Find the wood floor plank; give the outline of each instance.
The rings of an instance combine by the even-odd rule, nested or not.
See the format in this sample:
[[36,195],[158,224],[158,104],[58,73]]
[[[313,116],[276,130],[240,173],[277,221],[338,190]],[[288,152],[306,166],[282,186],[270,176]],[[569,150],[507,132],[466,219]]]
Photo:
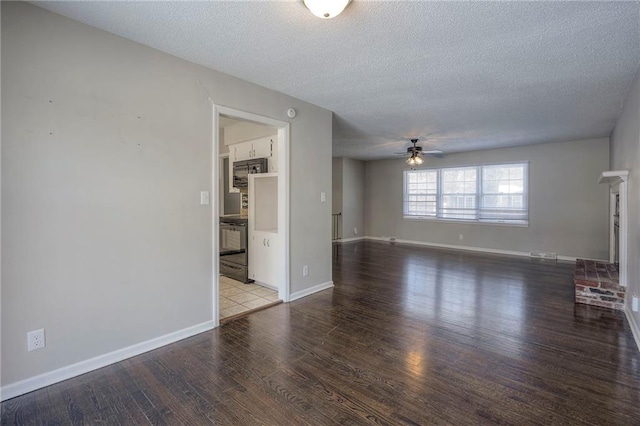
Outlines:
[[207,332],[88,374],[1,403],[1,424],[125,424],[320,425],[343,424],[364,425],[509,424],[518,425],[591,424],[637,425],[640,418],[640,355],[624,313],[574,303],[573,264],[367,241],[333,246],[333,279],[335,287],[292,302],[250,314]]
[[323,379],[325,370],[319,371],[307,363],[300,363],[292,368],[284,369],[281,374],[291,378],[310,396],[321,411],[329,413],[334,413],[333,420],[340,424],[364,424],[391,425],[388,416],[365,404],[358,398],[354,398],[348,386],[340,388],[340,384],[332,380]]
[[37,417],[39,405],[35,391],[20,398],[15,398],[2,404],[2,424],[8,423],[15,424],[29,424]]
[[126,363],[122,362],[102,369],[106,380],[105,387],[105,391],[111,395],[114,401],[111,406],[117,417],[118,423],[122,425],[146,425],[150,424],[149,420],[144,413],[131,394],[136,392],[140,389],[130,381],[130,377],[126,372]]

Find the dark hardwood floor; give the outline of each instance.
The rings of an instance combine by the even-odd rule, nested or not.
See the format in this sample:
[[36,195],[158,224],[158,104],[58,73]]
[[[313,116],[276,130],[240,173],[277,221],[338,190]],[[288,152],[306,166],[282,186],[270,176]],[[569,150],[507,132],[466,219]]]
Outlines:
[[640,425],[640,354],[623,313],[574,303],[573,264],[398,245],[367,241],[334,246],[334,289],[248,315],[217,329],[2,403],[2,424],[150,424],[306,425],[365,424],[395,425],[544,424]]

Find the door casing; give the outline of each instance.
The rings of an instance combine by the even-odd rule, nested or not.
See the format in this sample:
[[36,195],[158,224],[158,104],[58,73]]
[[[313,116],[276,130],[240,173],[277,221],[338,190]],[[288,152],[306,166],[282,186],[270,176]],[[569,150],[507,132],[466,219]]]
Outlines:
[[289,242],[290,182],[290,123],[251,113],[212,103],[213,108],[212,133],[212,166],[211,187],[213,191],[212,198],[212,249],[213,257],[212,280],[212,311],[214,326],[219,326],[219,248],[220,186],[219,182],[220,170],[220,162],[219,145],[223,142],[219,140],[219,117],[222,115],[237,119],[270,126],[277,129],[278,149],[278,217],[279,251],[280,257],[283,261],[277,266],[281,268],[279,275],[281,279],[278,288],[278,297],[286,303],[290,301],[290,246]]

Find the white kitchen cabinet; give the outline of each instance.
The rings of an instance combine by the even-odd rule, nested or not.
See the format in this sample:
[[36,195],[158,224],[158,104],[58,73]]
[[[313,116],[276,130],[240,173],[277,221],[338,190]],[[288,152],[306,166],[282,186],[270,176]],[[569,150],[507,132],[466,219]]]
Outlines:
[[280,259],[279,252],[279,239],[277,233],[258,231],[253,231],[249,243],[249,277],[257,282],[273,288],[277,288],[279,284]]
[[266,173],[249,175],[248,193],[249,197],[248,215],[249,241],[249,277],[260,283],[273,288],[278,288],[280,284],[280,272],[282,268],[283,257],[278,230],[278,175],[274,173]]
[[269,137],[257,139],[251,142],[253,150],[253,158],[269,158],[271,155],[271,145],[274,138]]
[[256,158],[271,158],[273,150],[277,150],[277,139],[274,137],[265,137],[234,144],[229,146],[230,151],[234,162],[248,160]]
[[230,151],[233,158],[233,162],[248,160],[252,158],[253,150],[253,143],[250,141],[244,142],[235,144],[230,146]]

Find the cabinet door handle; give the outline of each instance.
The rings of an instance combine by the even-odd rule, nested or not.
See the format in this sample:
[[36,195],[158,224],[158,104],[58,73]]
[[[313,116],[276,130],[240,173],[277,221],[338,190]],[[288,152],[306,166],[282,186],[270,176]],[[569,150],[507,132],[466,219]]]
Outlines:
[[270,241],[271,240],[267,239],[267,247],[270,247]]

